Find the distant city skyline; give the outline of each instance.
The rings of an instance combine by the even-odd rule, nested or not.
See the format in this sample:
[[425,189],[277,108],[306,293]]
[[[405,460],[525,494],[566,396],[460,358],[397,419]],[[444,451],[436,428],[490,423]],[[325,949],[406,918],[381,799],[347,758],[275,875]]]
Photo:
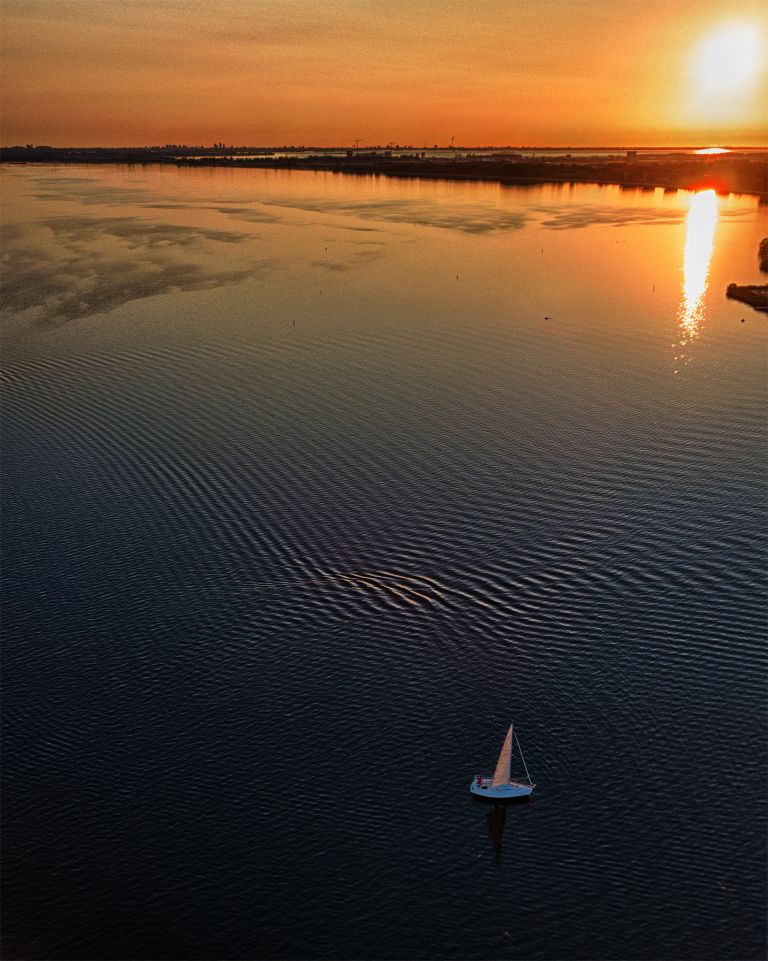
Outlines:
[[372,0],[221,0],[140,0],[126,4],[104,0],[4,0],[2,16],[2,142],[82,146],[144,146],[170,143],[284,146],[412,145],[415,150],[450,145],[517,145],[531,147],[666,147],[714,144],[765,146],[768,94],[768,10],[762,0],[669,3],[665,0],[619,0],[577,3],[563,0],[439,0],[376,2]]

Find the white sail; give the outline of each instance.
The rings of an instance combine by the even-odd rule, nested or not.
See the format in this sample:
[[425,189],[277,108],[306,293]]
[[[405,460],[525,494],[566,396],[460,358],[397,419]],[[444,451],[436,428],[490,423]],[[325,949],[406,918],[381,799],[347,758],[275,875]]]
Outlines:
[[492,787],[495,788],[508,784],[510,780],[511,756],[512,748],[513,726],[511,724],[507,734],[498,759],[494,775],[492,781]]

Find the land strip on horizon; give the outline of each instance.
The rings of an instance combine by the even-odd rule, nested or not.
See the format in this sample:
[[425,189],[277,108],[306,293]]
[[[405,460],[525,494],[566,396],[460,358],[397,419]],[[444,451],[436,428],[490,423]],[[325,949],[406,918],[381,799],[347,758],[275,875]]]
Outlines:
[[702,155],[662,148],[656,153],[650,148],[627,149],[595,148],[535,148],[538,157],[527,156],[534,148],[490,150],[457,148],[442,150],[410,150],[404,154],[391,149],[312,148],[308,151],[292,148],[264,148],[230,147],[220,144],[208,148],[183,146],[110,148],[62,148],[30,145],[0,148],[0,162],[23,163],[104,163],[173,164],[181,166],[212,166],[318,170],[361,175],[379,175],[435,179],[483,180],[512,184],[585,182],[611,184],[630,187],[698,190],[712,188],[721,193],[749,193],[768,203],[768,150],[753,148],[734,149],[726,153]]

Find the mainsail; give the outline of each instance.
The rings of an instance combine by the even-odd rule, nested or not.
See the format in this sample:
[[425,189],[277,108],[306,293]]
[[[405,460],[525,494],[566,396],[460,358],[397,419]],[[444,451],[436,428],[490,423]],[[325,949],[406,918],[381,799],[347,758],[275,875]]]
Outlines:
[[511,724],[500,753],[492,781],[492,787],[495,788],[508,784],[510,780],[511,756],[512,748],[513,726]]

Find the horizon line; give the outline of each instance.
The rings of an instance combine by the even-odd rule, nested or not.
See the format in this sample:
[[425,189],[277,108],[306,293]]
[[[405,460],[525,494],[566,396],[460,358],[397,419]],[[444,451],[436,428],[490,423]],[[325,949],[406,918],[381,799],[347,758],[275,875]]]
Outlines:
[[204,144],[187,143],[121,144],[117,145],[89,144],[66,145],[31,143],[0,144],[0,149],[23,148],[28,149],[83,150],[159,149],[178,148],[236,150],[250,149],[307,151],[312,150],[400,150],[423,151],[443,150],[448,151],[471,150],[569,150],[575,151],[598,150],[685,150],[715,148],[733,151],[741,150],[745,151],[768,150],[768,144],[752,145],[703,142],[671,145],[655,144],[651,145],[623,144],[592,144],[584,146],[568,144],[460,144],[415,146],[411,144],[368,144],[364,145],[344,144],[227,144],[222,143]]

